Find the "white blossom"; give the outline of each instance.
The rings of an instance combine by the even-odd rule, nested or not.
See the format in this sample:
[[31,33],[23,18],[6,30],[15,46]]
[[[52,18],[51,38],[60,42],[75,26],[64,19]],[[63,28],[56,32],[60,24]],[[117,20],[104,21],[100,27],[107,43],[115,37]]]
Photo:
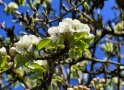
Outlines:
[[48,29],[48,34],[49,32],[50,36],[59,36],[60,35],[59,28],[57,27],[52,27]]
[[72,24],[73,20],[70,18],[66,18],[61,21],[63,22],[67,22],[68,24]]
[[9,8],[17,9],[18,7],[18,5],[14,2],[10,2],[8,5]]
[[54,42],[56,42],[58,38],[57,36],[52,36],[48,38],[50,39]]
[[90,33],[90,29],[88,25],[86,24],[81,23],[80,26],[76,31],[77,32],[81,32],[89,34]]
[[73,90],[73,88],[67,88],[67,90]]
[[37,60],[33,62],[36,63],[40,65],[47,65],[47,61],[45,60]]
[[76,30],[75,31],[79,29],[81,29],[82,25],[82,24],[79,20],[75,19],[72,21],[72,28]]
[[[92,38],[95,36],[92,34],[90,34],[90,29],[88,25],[86,24],[81,23],[80,21],[76,19],[72,20],[71,18],[66,18],[62,20],[63,21],[58,24],[60,25],[56,27],[52,27],[48,29],[48,34],[49,32],[50,36],[49,38],[54,41],[56,41],[58,37],[62,34],[63,34],[65,35],[66,39],[71,36],[75,33],[86,33],[87,36],[84,38]],[[67,33],[65,34],[63,33]]]
[[39,37],[37,37],[33,35],[29,35],[30,42],[35,45],[42,39]]
[[94,35],[93,34],[89,34],[89,35],[85,37],[85,39],[89,39],[94,38]]
[[37,36],[31,35],[24,35],[24,36],[20,38],[20,39],[16,44],[16,51],[19,53],[24,53],[26,51],[30,51],[32,49],[33,45],[35,45],[42,39],[40,38],[35,37]]
[[59,25],[60,30],[59,28],[60,32],[59,30],[60,33],[70,32],[74,32],[74,30],[71,25],[72,24],[70,24],[67,22],[60,22]]
[[7,48],[4,47],[0,48],[0,54],[2,55],[6,55],[7,54],[6,49]]

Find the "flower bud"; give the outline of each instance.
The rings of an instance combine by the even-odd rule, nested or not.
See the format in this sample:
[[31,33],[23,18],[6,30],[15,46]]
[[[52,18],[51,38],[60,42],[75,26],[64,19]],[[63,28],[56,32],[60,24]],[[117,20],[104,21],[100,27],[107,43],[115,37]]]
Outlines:
[[17,9],[18,7],[18,5],[14,2],[10,2],[8,5],[9,8],[13,9]]
[[67,88],[67,90],[73,90],[73,88]]
[[83,90],[83,86],[81,85],[79,85],[78,88],[78,90]]
[[105,83],[105,79],[101,79],[100,81],[101,83]]
[[99,86],[97,84],[95,87],[96,90],[99,90]]
[[73,90],[78,90],[78,88],[79,87],[75,86],[74,85]]
[[97,82],[97,78],[94,78],[93,81],[96,82]]
[[11,47],[9,51],[9,52],[11,56],[15,56],[16,52],[16,48],[15,47]]
[[7,54],[6,49],[7,48],[4,47],[0,48],[0,51],[1,55],[6,55]]
[[104,90],[104,88],[100,88],[100,90]]
[[90,90],[90,88],[86,88],[86,90]]
[[120,77],[123,78],[124,78],[124,70],[121,70],[120,73]]
[[83,90],[87,90],[87,87],[85,86],[84,85]]
[[99,88],[103,88],[103,84],[98,84]]
[[8,54],[7,57],[7,61],[11,61],[11,58]]

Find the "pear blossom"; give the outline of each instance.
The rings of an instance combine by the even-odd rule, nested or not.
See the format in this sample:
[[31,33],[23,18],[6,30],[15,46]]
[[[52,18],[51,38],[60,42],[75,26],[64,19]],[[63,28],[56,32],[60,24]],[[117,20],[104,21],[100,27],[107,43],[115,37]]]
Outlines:
[[59,28],[60,27],[52,27],[48,29],[48,34],[49,32],[50,36],[59,36],[60,35]]
[[48,38],[51,39],[53,42],[57,41],[58,37],[56,36],[52,36]]
[[52,27],[48,29],[48,33],[52,36],[55,35],[53,36],[58,36],[61,34],[59,33],[63,33],[70,32],[68,33],[78,32],[76,33],[81,32],[83,32],[89,34],[90,30],[89,26],[86,24],[81,23],[80,21],[76,19],[72,20],[71,18],[66,18],[62,20],[63,21],[58,24],[60,25],[56,27]]
[[7,48],[4,47],[0,48],[0,54],[2,55],[6,55],[7,54],[6,49]]
[[33,35],[25,35],[22,37],[20,37],[20,39],[16,44],[16,51],[19,53],[24,53],[26,51],[30,51],[33,47],[33,45],[35,45],[42,39],[40,38],[39,38]]
[[45,60],[37,60],[33,62],[36,63],[40,65],[47,65],[47,61]]
[[33,35],[29,35],[30,41],[31,43],[35,45],[36,44],[42,39],[39,37],[37,37]]
[[67,90],[73,90],[73,88],[67,88]]
[[66,18],[62,20],[62,22],[66,22],[71,25],[73,21],[71,18]]
[[78,29],[76,29],[76,32],[80,32],[89,34],[90,33],[90,29],[88,25],[86,24],[81,24],[83,23],[80,24]]
[[9,8],[17,9],[18,7],[18,5],[14,2],[10,2],[8,5]]
[[82,24],[79,20],[75,19],[72,21],[72,28],[77,30],[78,29],[80,28]]
[[94,35],[93,34],[89,34],[89,35],[83,38],[88,39],[94,38]]
[[59,23],[60,33],[70,32],[74,32],[74,28],[73,30],[71,24],[67,23],[69,22],[61,22]]
[[90,27],[86,24],[81,23],[80,21],[76,19],[72,20],[71,18],[66,18],[61,21],[63,22],[60,22],[58,26],[54,27],[50,27],[48,30],[49,35],[51,36],[48,38],[54,41],[58,40],[56,39],[59,38],[60,35],[64,35],[65,39],[69,40],[68,39],[70,36],[70,39],[73,34],[74,36],[74,33],[86,33],[86,36],[83,38],[88,39],[94,38],[94,35],[92,34],[90,34]]

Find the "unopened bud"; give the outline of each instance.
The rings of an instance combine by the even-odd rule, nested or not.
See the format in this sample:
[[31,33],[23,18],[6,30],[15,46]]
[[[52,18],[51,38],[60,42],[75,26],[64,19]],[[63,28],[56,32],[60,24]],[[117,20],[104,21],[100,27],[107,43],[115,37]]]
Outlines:
[[75,86],[74,85],[73,90],[78,90],[78,88],[79,87]]
[[90,90],[90,88],[86,88],[86,90]]
[[81,85],[79,85],[78,88],[78,90],[83,90],[83,86]]
[[7,48],[4,47],[0,48],[0,51],[1,55],[6,55],[7,54],[6,49]]
[[85,86],[84,85],[83,90],[86,90],[88,88]]
[[101,83],[105,83],[105,79],[101,79],[100,81]]
[[67,88],[67,90],[73,90],[73,88]]
[[8,54],[7,57],[7,61],[11,61],[11,58]]
[[124,78],[124,70],[121,70],[120,73],[120,77],[123,78]]
[[99,88],[103,88],[103,84],[98,84]]
[[9,52],[11,56],[15,56],[16,52],[16,48],[15,47],[11,47],[9,51]]
[[94,78],[93,81],[96,82],[97,82],[97,78]]

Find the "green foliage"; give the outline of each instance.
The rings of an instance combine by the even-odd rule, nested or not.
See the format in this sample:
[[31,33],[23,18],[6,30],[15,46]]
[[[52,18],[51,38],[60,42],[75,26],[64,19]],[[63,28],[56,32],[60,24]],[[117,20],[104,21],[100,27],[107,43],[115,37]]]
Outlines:
[[43,75],[42,77],[43,72],[44,72],[48,69],[36,63],[31,63],[33,64],[29,64],[27,67],[30,71],[31,69],[31,72],[35,73],[29,78],[33,80],[34,79],[38,78],[39,79],[43,79]]
[[17,63],[16,68],[18,68],[25,65],[28,61],[28,59],[24,56],[26,55],[17,55],[16,60],[17,58]]
[[63,79],[59,76],[55,75],[57,76],[53,76],[52,79],[53,81],[60,82],[61,83]]
[[0,55],[0,68],[2,68],[6,65],[7,59],[7,55],[4,56]]
[[37,50],[40,50],[50,43],[52,41],[49,39],[42,39],[37,45]]
[[78,48],[70,48],[69,52],[69,56],[71,59],[75,58],[73,59],[77,59],[82,56],[82,49]]

